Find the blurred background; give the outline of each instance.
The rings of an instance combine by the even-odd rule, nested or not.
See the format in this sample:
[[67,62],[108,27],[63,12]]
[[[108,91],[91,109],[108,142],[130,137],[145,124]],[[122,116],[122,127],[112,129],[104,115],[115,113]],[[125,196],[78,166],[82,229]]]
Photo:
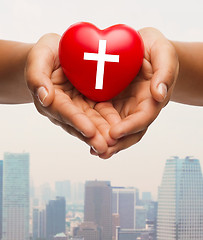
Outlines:
[[[33,104],[17,105],[0,105],[0,160],[5,152],[30,152],[30,170],[32,181],[36,187],[46,183],[54,185],[55,181],[62,181],[68,179],[74,182],[82,182],[93,179],[108,180],[115,186],[135,186],[142,191],[151,191],[156,199],[158,185],[160,184],[166,159],[173,155],[183,157],[190,155],[203,161],[202,141],[203,137],[203,109],[199,107],[188,106],[170,102],[162,111],[157,120],[149,127],[148,131],[140,143],[114,156],[108,160],[102,160],[89,154],[89,147],[75,138],[69,135],[59,128],[55,126],[37,112]],[[82,0],[61,0],[57,1],[49,0],[9,0],[0,0],[0,38],[10,40],[35,43],[45,33],[53,32],[61,34],[73,23],[81,21],[87,21],[96,25],[100,28],[105,28],[113,24],[122,23],[129,25],[137,30],[149,26],[158,28],[168,39],[182,41],[203,41],[203,0],[192,1],[182,0],[178,1],[144,0],[128,0],[124,1],[118,0],[104,1]]]

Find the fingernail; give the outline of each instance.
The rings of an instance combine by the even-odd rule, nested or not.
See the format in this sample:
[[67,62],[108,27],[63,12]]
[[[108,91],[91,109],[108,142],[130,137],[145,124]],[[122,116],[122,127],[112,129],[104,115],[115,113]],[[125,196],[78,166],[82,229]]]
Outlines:
[[91,147],[95,152],[96,153],[98,154],[98,152],[92,145]]
[[85,137],[87,137],[84,132],[81,131],[80,133]]
[[120,133],[117,139],[119,139],[127,135],[124,133]]
[[166,98],[167,94],[167,88],[166,84],[162,83],[161,82],[158,86],[158,91],[163,98],[164,100]]
[[44,103],[46,98],[48,96],[48,92],[47,91],[44,87],[39,87],[41,88],[38,88],[37,92],[37,96],[40,102],[44,107],[45,105]]

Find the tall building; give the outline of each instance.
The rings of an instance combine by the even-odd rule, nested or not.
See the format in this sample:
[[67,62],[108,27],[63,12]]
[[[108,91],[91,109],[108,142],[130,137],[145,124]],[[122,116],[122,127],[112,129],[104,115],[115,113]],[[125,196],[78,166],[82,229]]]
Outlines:
[[152,201],[152,199],[151,192],[142,192],[142,201],[146,202],[149,201],[147,202]]
[[35,198],[35,188],[32,178],[30,181],[30,200],[32,200],[32,202]]
[[32,239],[34,240],[45,239],[46,237],[46,213],[45,209],[34,208],[33,210],[32,221]]
[[3,192],[3,162],[4,161],[0,160],[0,240],[2,237],[2,208]]
[[175,158],[167,159],[161,185],[159,189],[158,205],[157,228],[157,240],[191,240],[193,239],[198,240],[203,239],[203,182],[201,169],[200,165],[199,160],[188,157],[181,159],[177,157],[173,157]]
[[56,200],[50,200],[49,202],[46,206],[46,239],[49,240],[53,240],[54,236],[57,234],[61,233],[65,233],[66,212],[66,205],[65,198],[63,197],[56,197]]
[[136,206],[135,209],[135,217],[136,215],[135,222],[135,229],[145,229],[146,227],[147,211],[145,207],[143,206]]
[[118,214],[119,216],[120,225],[119,226],[123,229],[135,229],[136,227],[136,217],[135,213],[136,205],[139,197],[139,193],[137,188],[131,187],[125,188],[127,187],[113,187],[112,190],[112,213],[114,214]]
[[101,240],[112,240],[112,190],[110,182],[106,181],[87,181],[85,185],[85,197],[84,216],[84,220],[88,222],[92,222],[102,229],[101,236]]
[[157,238],[157,232],[156,234],[157,228],[157,214],[158,202],[154,201],[152,201],[147,204],[147,215],[146,228],[149,229],[153,230],[153,240],[156,240]]
[[116,231],[117,227],[121,226],[120,225],[120,218],[119,214],[115,213],[113,213],[112,216],[112,240],[116,240]]
[[55,182],[55,192],[56,196],[60,196],[65,197],[66,201],[66,203],[71,201],[71,182],[68,180],[64,181],[59,181]]
[[29,153],[5,153],[4,156],[3,179],[3,240],[29,240]]
[[39,209],[35,208],[33,210],[33,219],[32,217],[33,221],[32,224],[32,228],[33,240],[37,240],[39,237]]
[[39,211],[39,239],[45,239],[46,237],[46,211],[47,210],[43,209]]
[[82,204],[83,206],[84,202],[84,183],[78,182],[74,183],[72,183],[71,186],[71,199],[74,204]]
[[45,184],[41,185],[39,191],[40,189],[40,205],[44,206],[45,205],[49,202],[49,200],[53,199],[53,193],[51,187],[49,183],[43,183]]

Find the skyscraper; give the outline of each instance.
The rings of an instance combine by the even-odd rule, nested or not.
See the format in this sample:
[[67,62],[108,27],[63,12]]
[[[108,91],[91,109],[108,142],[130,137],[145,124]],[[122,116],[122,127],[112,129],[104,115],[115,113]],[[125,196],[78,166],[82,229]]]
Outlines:
[[115,213],[113,213],[112,216],[112,240],[116,240],[116,236],[117,238],[116,234],[116,230],[119,225],[120,227],[120,218],[119,214]]
[[161,185],[159,189],[158,206],[157,229],[157,240],[198,240],[203,239],[203,182],[201,169],[200,165],[199,160],[188,157],[182,159],[175,157],[167,160],[166,163]]
[[55,192],[56,196],[58,196],[65,197],[66,201],[66,202],[70,202],[71,200],[71,184],[69,180],[65,180],[67,181],[59,181],[55,182]]
[[0,240],[2,237],[2,208],[3,192],[3,162],[4,161],[0,160]]
[[40,201],[41,205],[46,205],[49,201],[49,200],[53,199],[53,195],[50,184],[48,183],[44,183],[44,184],[40,186]]
[[102,236],[101,240],[112,240],[112,191],[110,182],[106,181],[87,181],[85,185],[85,197],[84,216],[84,220],[88,222],[92,222],[96,224],[102,229],[101,236]]
[[43,209],[39,211],[39,238],[44,239],[46,238],[46,211],[47,210]]
[[39,209],[35,208],[33,210],[33,221],[32,226],[33,240],[37,240],[39,237]]
[[119,214],[120,225],[119,226],[124,229],[134,229],[136,228],[135,209],[139,196],[138,193],[138,189],[137,189],[133,187],[113,187],[112,206],[112,213],[115,214]]
[[135,221],[136,225],[135,223],[135,229],[145,229],[146,226],[147,212],[146,208],[143,206],[136,206],[135,211],[136,220]]
[[3,240],[29,240],[29,153],[5,153],[4,156],[3,179]]
[[72,183],[71,186],[71,198],[73,203],[78,204],[84,204],[84,183],[78,182],[74,183]]
[[56,200],[50,200],[48,204],[46,206],[46,239],[49,240],[53,240],[53,237],[57,234],[61,233],[65,233],[65,229],[66,213],[66,205],[65,198],[63,197],[56,197]]
[[147,215],[146,228],[148,229],[152,229],[153,231],[153,240],[157,240],[157,233],[156,235],[157,227],[157,214],[158,202],[152,201],[147,204]]
[[152,199],[151,192],[142,192],[142,201],[146,202],[149,201],[147,202],[152,201]]
[[32,222],[32,232],[33,240],[44,239],[46,238],[46,216],[45,209],[41,209],[35,208],[33,209]]

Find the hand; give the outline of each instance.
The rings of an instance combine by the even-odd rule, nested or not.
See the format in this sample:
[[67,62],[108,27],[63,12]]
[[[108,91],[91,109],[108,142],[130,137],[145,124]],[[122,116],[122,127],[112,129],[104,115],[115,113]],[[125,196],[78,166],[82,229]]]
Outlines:
[[[106,152],[109,146],[113,146],[117,141],[111,138],[109,134],[110,125],[94,108],[96,103],[87,99],[77,91],[64,75],[59,61],[58,52],[58,47],[60,36],[56,34],[47,34],[40,39],[32,49],[29,54],[25,71],[25,76],[28,87],[32,94],[36,108],[43,115],[48,117],[53,123],[62,127],[66,131],[84,141],[91,146],[91,148],[99,154]],[[121,118],[116,118],[112,121],[115,125]]]
[[[96,104],[95,108],[98,112],[111,126],[109,134],[112,138],[119,141],[113,146],[109,146],[107,151],[99,156],[106,159],[110,157],[114,154],[140,141],[150,125],[156,118],[162,109],[169,101],[178,75],[179,67],[179,62],[174,47],[158,30],[151,28],[146,28],[139,31],[144,41],[145,49],[143,64],[139,74],[123,92],[109,102],[107,107],[107,103],[100,103]],[[111,120],[112,116],[116,117],[116,114],[119,114],[122,120],[116,124],[112,124]],[[91,149],[91,154],[98,155],[92,149]]]

